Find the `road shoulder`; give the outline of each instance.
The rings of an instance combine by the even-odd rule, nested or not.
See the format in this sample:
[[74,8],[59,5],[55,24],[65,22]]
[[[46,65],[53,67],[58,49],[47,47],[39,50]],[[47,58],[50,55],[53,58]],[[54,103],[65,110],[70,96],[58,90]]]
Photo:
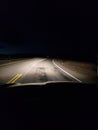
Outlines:
[[83,82],[88,83],[93,83],[97,82],[96,75],[96,65],[91,63],[81,62],[74,61],[64,60],[59,60],[55,59],[54,61],[57,65],[70,74],[79,79]]

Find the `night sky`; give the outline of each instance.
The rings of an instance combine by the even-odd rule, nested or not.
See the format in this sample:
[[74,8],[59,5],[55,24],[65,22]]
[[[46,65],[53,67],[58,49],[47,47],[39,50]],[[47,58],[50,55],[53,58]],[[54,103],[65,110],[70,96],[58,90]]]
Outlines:
[[18,53],[23,52],[21,53],[29,52],[33,54],[53,55],[80,54],[80,55],[85,54],[95,54],[96,50],[95,49],[95,44],[96,40],[95,35],[95,21],[96,17],[95,15],[95,11],[93,7],[91,7],[92,3],[77,3],[69,1],[69,3],[64,1],[43,1],[45,2],[34,0],[35,1],[30,0],[26,1],[20,0],[21,1],[13,0],[15,1],[9,0],[4,0],[1,2],[0,0],[0,53]]

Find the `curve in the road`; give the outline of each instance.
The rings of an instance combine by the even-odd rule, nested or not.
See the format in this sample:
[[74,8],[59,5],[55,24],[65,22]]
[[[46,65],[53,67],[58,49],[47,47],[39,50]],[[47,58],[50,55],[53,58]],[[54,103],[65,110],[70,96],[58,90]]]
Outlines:
[[65,73],[74,79],[79,82],[83,82],[81,80],[75,77],[66,71],[56,64],[54,60],[52,60],[53,64],[59,69],[63,72]]

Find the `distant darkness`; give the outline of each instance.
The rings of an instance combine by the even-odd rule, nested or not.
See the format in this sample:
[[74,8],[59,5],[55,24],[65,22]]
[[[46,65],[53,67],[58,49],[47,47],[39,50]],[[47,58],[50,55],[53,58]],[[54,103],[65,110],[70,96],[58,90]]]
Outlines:
[[96,18],[95,11],[93,7],[91,7],[90,2],[87,6],[82,3],[76,3],[72,2],[66,3],[63,1],[59,1],[61,2],[55,1],[54,3],[51,1],[42,2],[42,1],[39,2],[35,0],[34,1],[30,0],[26,1],[22,0],[21,1],[13,0],[15,1],[9,0],[10,1],[5,0],[1,0],[3,1],[0,1],[0,52],[7,53],[12,53],[29,52],[33,54],[54,55],[64,55],[68,54],[68,55],[72,54],[81,55],[83,54],[87,55],[91,54],[91,55],[96,53],[95,42],[96,44],[95,29],[95,24]]

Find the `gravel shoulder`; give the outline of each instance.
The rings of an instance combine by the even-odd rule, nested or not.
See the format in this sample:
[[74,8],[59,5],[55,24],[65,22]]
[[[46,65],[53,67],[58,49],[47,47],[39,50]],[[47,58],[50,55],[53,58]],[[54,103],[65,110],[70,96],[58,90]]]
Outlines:
[[89,83],[93,83],[97,82],[97,68],[96,64],[89,62],[77,61],[63,60],[55,60],[55,63],[65,70],[66,71],[82,81],[83,82]]

